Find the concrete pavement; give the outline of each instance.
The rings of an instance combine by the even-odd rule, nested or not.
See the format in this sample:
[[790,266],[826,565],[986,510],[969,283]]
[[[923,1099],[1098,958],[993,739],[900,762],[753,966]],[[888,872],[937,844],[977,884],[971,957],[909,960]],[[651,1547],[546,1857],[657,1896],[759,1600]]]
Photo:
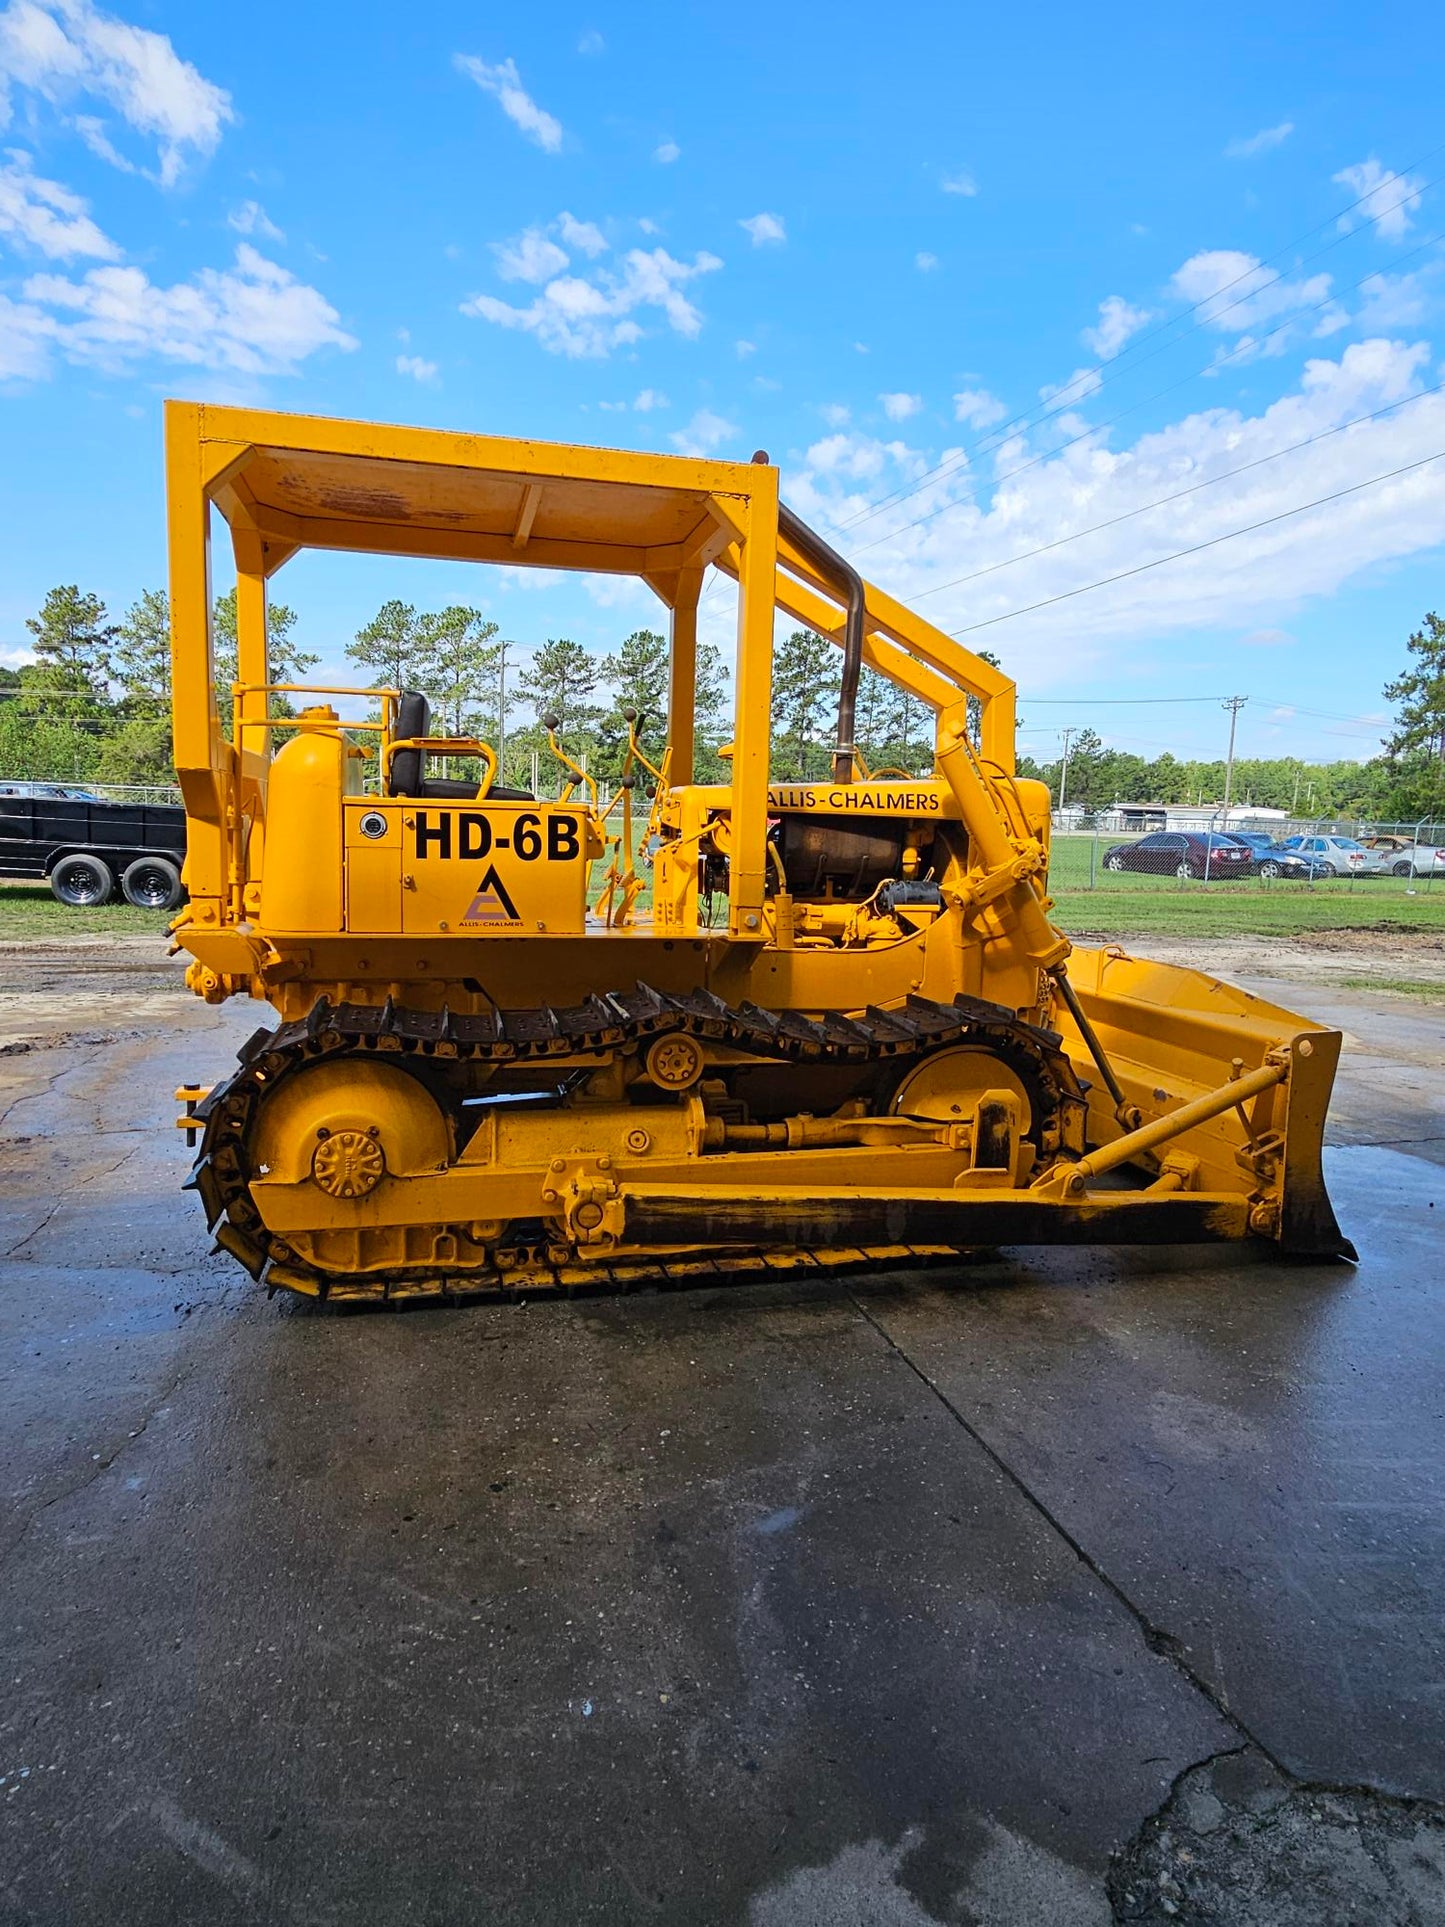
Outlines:
[[0,1555],[0,1922],[632,1922],[1093,1927],[1113,1920],[1426,1923],[1445,1920],[1442,1453],[1441,1168],[1407,1147],[1439,1132],[1441,1013],[1408,1011],[1373,1031],[1368,999],[1331,991],[1371,1047],[1346,1054],[1331,1186],[1361,1267],[1291,1267],[1233,1252],[1049,1252],[938,1272],[401,1316],[335,1315],[265,1297],[207,1242],[169,1121],[176,1082],[219,1074],[257,1019],[253,1006],[207,1011],[142,954],[58,965],[26,1002],[0,1002],[0,1059],[0,1472],[8,1504]]

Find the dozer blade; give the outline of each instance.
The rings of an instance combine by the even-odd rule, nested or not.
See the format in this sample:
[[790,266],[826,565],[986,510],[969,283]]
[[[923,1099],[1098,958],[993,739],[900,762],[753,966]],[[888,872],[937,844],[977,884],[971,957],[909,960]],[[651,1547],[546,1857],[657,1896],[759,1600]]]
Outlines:
[[[1121,1120],[1102,1079],[1089,1090],[1089,1142],[1103,1150],[1084,1162],[1107,1168],[1111,1146],[1139,1140],[1135,1122],[1166,1121],[1234,1083],[1243,1085],[1272,1063],[1283,1071],[1281,1081],[1182,1130],[1150,1153],[1167,1177],[1172,1163],[1187,1193],[1231,1192],[1250,1199],[1249,1229],[1291,1255],[1356,1260],[1356,1249],[1341,1231],[1325,1187],[1322,1164],[1324,1124],[1341,1046],[1341,1035],[1202,972],[1138,958],[1114,947],[1074,949],[1067,972],[1086,1019],[1127,1101],[1140,1118]],[[1055,1018],[1071,1059],[1086,1075],[1091,1051],[1066,1008]]]

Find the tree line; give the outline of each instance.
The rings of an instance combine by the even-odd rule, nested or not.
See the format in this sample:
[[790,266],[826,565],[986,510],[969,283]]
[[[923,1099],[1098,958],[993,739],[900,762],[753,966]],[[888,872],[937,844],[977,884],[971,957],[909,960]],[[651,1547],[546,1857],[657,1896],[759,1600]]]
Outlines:
[[[478,737],[505,751],[501,782],[528,784],[535,752],[551,768],[543,717],[555,714],[564,746],[602,780],[620,775],[626,748],[628,707],[637,714],[640,746],[655,764],[667,744],[669,648],[661,633],[639,627],[601,656],[562,636],[525,650],[475,606],[455,604],[433,612],[390,598],[347,644],[345,654],[373,687],[420,690],[432,701],[435,733]],[[28,626],[34,659],[17,670],[0,670],[0,777],[150,785],[172,781],[170,619],[166,592],[149,589],[114,621],[101,598],[72,584],[53,588]],[[829,772],[842,657],[829,640],[800,628],[781,639],[775,652],[772,707],[773,773],[780,780],[810,779]],[[858,696],[856,740],[869,767],[924,774],[932,764],[933,718],[926,705],[865,667]],[[701,782],[726,782],[729,772],[722,751],[732,728],[729,670],[715,644],[699,643],[695,713],[695,776]],[[301,683],[320,661],[297,637],[297,613],[283,602],[270,601],[267,612],[271,680]],[[217,699],[228,731],[237,669],[236,593],[234,589],[213,604]],[[278,722],[295,713],[290,699],[278,692],[269,705]]]
[[[476,607],[457,604],[432,612],[392,598],[348,642],[345,653],[375,688],[420,689],[431,699],[438,733],[477,736],[506,750],[501,781],[526,786],[536,751],[549,769],[543,716],[557,715],[565,745],[598,778],[616,778],[627,746],[626,708],[638,713],[641,746],[656,763],[667,741],[668,644],[658,632],[639,627],[601,656],[564,636],[525,650]],[[165,591],[147,590],[115,621],[99,596],[60,584],[28,622],[34,661],[0,673],[0,777],[149,784],[172,781],[170,622]],[[1445,622],[1432,612],[1407,642],[1408,665],[1382,692],[1397,709],[1396,729],[1373,760],[1307,764],[1293,758],[1241,759],[1234,766],[1233,795],[1238,800],[1304,815],[1408,820],[1445,812]],[[834,643],[804,628],[780,638],[774,653],[771,768],[776,780],[809,780],[829,773],[842,658]],[[1224,760],[1151,759],[1106,746],[1095,730],[1083,727],[1074,736],[1068,761],[1067,800],[1091,811],[1121,802],[1218,800],[1224,786]],[[858,691],[855,740],[869,769],[922,775],[933,767],[933,714],[925,703],[865,666]],[[731,730],[730,678],[718,648],[700,642],[696,700],[697,781],[727,781],[724,747]],[[267,607],[272,682],[302,682],[321,659],[303,648],[295,610],[275,601]],[[213,630],[219,698],[227,728],[237,661],[235,589],[214,603]],[[1019,773],[1046,781],[1058,802],[1063,767],[1024,755]],[[279,693],[270,700],[278,721],[295,711]]]
[[[1236,805],[1281,808],[1305,818],[1357,818],[1382,822],[1412,822],[1445,818],[1445,620],[1431,612],[1407,641],[1407,667],[1383,686],[1382,696],[1396,708],[1396,723],[1377,756],[1368,760],[1308,763],[1296,758],[1236,759],[1231,793]],[[1085,727],[1072,734],[1064,800],[1092,813],[1120,802],[1203,803],[1222,800],[1225,780],[1225,759],[1180,759],[1167,751],[1153,760],[1105,745],[1095,729]],[[1045,781],[1058,805],[1064,773],[1062,758],[1044,762],[1023,754],[1018,773]]]

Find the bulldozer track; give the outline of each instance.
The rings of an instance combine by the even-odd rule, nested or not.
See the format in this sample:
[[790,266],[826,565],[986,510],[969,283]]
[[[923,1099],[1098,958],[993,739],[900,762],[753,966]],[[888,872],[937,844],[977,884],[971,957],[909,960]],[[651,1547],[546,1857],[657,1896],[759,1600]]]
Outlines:
[[803,1064],[909,1062],[962,1042],[984,1043],[1024,1078],[1035,1096],[1042,1130],[1064,1104],[1082,1101],[1082,1091],[1056,1033],[1024,1022],[1004,1007],[961,995],[946,1005],[913,995],[896,1011],[869,1007],[860,1018],[729,1004],[706,990],[674,995],[639,984],[633,992],[593,995],[580,1005],[501,1009],[478,1015],[406,1008],[389,998],[380,1006],[318,1000],[304,1019],[257,1031],[238,1053],[240,1069],[201,1100],[194,1114],[203,1139],[187,1188],[198,1191],[217,1243],[271,1289],[285,1288],[322,1299],[398,1306],[419,1300],[454,1302],[548,1292],[568,1295],[755,1278],[761,1273],[923,1264],[957,1259],[955,1246],[888,1244],[827,1249],[730,1247],[716,1258],[691,1253],[660,1257],[617,1253],[613,1259],[558,1266],[520,1260],[480,1271],[401,1270],[389,1274],[333,1275],[309,1265],[264,1224],[250,1193],[249,1141],[260,1105],[279,1082],[300,1067],[359,1053],[445,1063],[533,1064],[626,1051],[667,1033],[681,1033],[765,1060]]

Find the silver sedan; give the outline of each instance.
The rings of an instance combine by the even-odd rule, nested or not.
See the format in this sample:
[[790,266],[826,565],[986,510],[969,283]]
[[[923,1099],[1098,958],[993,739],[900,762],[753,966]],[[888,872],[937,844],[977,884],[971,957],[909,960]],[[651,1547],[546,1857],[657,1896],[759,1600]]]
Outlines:
[[1285,839],[1286,846],[1327,864],[1335,876],[1380,876],[1388,873],[1389,867],[1381,853],[1370,849],[1356,839],[1335,835],[1293,836]]

